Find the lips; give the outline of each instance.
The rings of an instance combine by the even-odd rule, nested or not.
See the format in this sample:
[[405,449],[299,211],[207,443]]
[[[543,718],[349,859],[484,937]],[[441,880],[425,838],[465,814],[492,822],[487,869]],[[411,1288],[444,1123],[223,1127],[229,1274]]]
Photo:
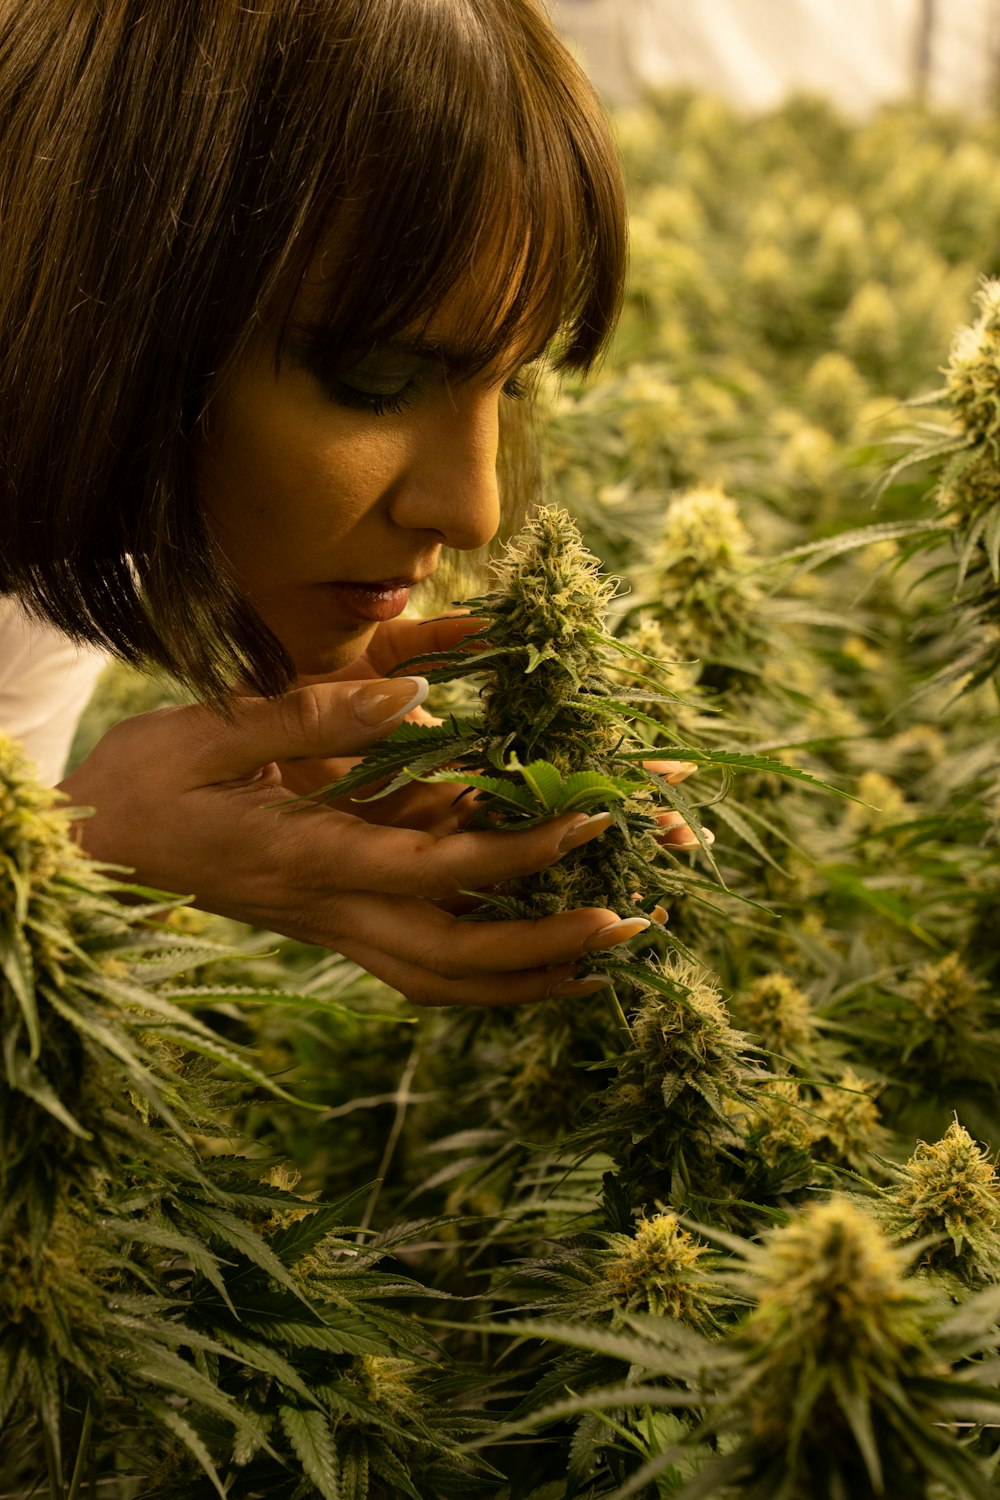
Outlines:
[[403,612],[409,600],[410,591],[422,580],[404,579],[392,579],[373,582],[357,582],[345,581],[331,582],[326,586],[335,597],[339,608],[356,619],[371,622],[381,622],[393,619]]

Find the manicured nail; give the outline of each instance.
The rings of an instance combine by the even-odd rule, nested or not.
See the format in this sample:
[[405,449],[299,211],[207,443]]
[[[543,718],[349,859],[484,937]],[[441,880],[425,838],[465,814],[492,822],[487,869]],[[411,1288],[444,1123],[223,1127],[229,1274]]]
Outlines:
[[590,994],[611,984],[610,976],[594,973],[578,979],[565,980],[554,986],[549,993],[551,997],[559,998],[579,996]]
[[664,768],[658,772],[671,785],[678,785],[698,770],[698,763],[684,761],[662,762]]
[[629,940],[645,930],[651,925],[650,919],[637,917],[622,920],[606,925],[591,936],[583,945],[583,951],[587,952],[603,950]]
[[358,722],[365,727],[376,727],[401,717],[424,701],[429,690],[428,679],[421,677],[406,677],[398,679],[379,679],[355,689],[350,698],[351,709]]
[[558,853],[562,854],[579,846],[593,837],[607,830],[613,821],[612,815],[608,811],[592,815],[580,817],[567,828],[558,846]]
[[655,820],[661,829],[685,826],[685,821],[684,814],[677,810],[662,810],[655,813]]
[[677,810],[665,810],[655,814],[661,841],[673,849],[687,850],[697,848],[702,843],[710,847],[715,841],[715,835],[709,829],[702,829],[701,841],[686,822],[683,813]]

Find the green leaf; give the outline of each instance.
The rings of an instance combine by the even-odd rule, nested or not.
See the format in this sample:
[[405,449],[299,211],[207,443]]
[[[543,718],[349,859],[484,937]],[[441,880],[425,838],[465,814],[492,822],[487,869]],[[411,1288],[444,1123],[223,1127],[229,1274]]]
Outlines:
[[347,1433],[340,1444],[340,1481],[343,1500],[367,1500],[369,1493],[369,1475],[370,1471],[367,1441],[363,1433]]
[[16,1089],[31,1099],[79,1139],[92,1140],[94,1135],[78,1122],[59,1097],[36,1063],[17,1050],[17,1037],[12,1033],[4,1038],[4,1052],[7,1077],[9,1086]]
[[625,1409],[692,1409],[704,1404],[704,1397],[700,1392],[634,1382],[599,1388],[550,1402],[537,1410],[524,1413],[521,1417],[492,1429],[472,1447],[487,1445],[516,1434],[542,1428],[584,1413]]
[[328,1421],[321,1411],[311,1408],[306,1409],[283,1403],[279,1412],[281,1423],[287,1437],[307,1476],[326,1500],[342,1500],[335,1445]]
[[[798,767],[786,764],[766,755],[741,752],[707,750],[688,746],[671,745],[656,747],[655,755],[661,758],[673,753],[698,764],[713,765],[748,771],[767,771],[779,776],[800,781],[833,793],[848,800],[860,802],[858,798],[826,781]],[[624,759],[651,758],[649,749],[641,751],[622,751]]]
[[246,1079],[258,1084],[272,1094],[307,1111],[323,1112],[328,1106],[301,1099],[283,1088],[271,1077],[240,1056],[235,1049],[215,1039],[211,1032],[207,1037],[199,1033],[193,1034],[186,1029],[155,1025],[156,1034],[162,1038],[175,1041],[183,1047],[219,1062]]
[[994,583],[1000,585],[1000,504],[993,507],[984,535],[983,540],[991,573]]
[[[781,873],[785,873],[757,836],[751,825],[732,804],[723,801],[713,805],[712,815],[714,819],[724,822],[745,842],[750,846],[760,859]],[[780,829],[769,829],[789,843],[787,836],[783,835]]]
[[206,1239],[220,1241],[248,1259],[292,1292],[297,1299],[306,1302],[297,1282],[259,1234],[229,1211],[214,1206],[208,1208],[189,1202],[182,1206],[183,1215],[194,1223]]
[[534,760],[527,765],[521,765],[514,755],[508,763],[509,769],[519,772],[543,808],[551,812],[561,806],[562,777],[556,767],[543,759]]
[[526,646],[527,664],[524,669],[526,675],[530,675],[546,660],[560,661],[561,657],[558,651],[551,643],[547,643],[541,651],[531,643]]
[[[307,808],[319,798],[337,798],[354,792],[388,776],[396,778],[391,784],[393,790],[406,784],[406,767],[420,765],[425,769],[462,759],[463,755],[474,752],[481,743],[482,733],[476,721],[453,718],[439,726],[403,724],[371,748],[362,761],[343,776],[307,799],[303,798],[291,807],[290,816],[299,808]],[[389,788],[384,788],[376,796],[388,795]]]
[[308,1254],[328,1236],[334,1228],[342,1225],[342,1217],[338,1209],[331,1205],[307,1205],[311,1210],[308,1217],[280,1228],[268,1238],[271,1251],[287,1266],[291,1266]]
[[605,798],[616,800],[624,800],[630,795],[644,789],[647,783],[643,780],[612,777],[598,772],[585,770],[569,774],[564,781],[560,801],[560,811],[584,810],[597,804]]
[[35,990],[34,966],[30,949],[19,926],[8,920],[0,930],[0,967],[21,1010],[28,1035],[31,1061],[38,1060],[41,1048],[41,1034]]
[[220,1480],[208,1449],[194,1428],[173,1408],[162,1402],[155,1402],[145,1398],[141,1403],[155,1421],[178,1437],[200,1466],[222,1500],[226,1500],[226,1492]]
[[[647,1370],[655,1374],[683,1376],[684,1367],[678,1364],[678,1356],[657,1343],[602,1327],[544,1319],[535,1320],[515,1319],[505,1323],[476,1323],[475,1330],[518,1338],[541,1339],[603,1355]],[[466,1326],[445,1323],[441,1326]]]
[[[847,531],[797,547],[767,560],[767,568],[780,567],[791,562],[806,561],[812,566],[817,566],[850,551],[891,540],[907,539],[925,533],[947,533],[950,529],[945,523],[938,521],[907,520],[892,522],[883,522]],[[914,463],[924,455],[914,454],[901,461],[897,467],[901,468]],[[941,445],[938,451],[942,453],[952,451],[956,444],[949,442]],[[797,574],[807,570],[797,569]]]
[[468,786],[484,792],[498,800],[521,811],[541,816],[546,815],[544,805],[540,805],[529,788],[515,783],[472,772],[437,771],[414,778],[426,784],[450,783]]
[[391,1342],[358,1311],[324,1309],[322,1316],[315,1321],[295,1317],[269,1297],[267,1306],[250,1306],[237,1299],[237,1313],[243,1326],[264,1338],[292,1348],[321,1350],[333,1354],[363,1354],[388,1355],[392,1353]]
[[861,1453],[874,1494],[881,1493],[883,1484],[882,1467],[875,1435],[872,1424],[870,1396],[860,1368],[855,1363],[843,1368],[832,1366],[829,1372],[830,1383]]

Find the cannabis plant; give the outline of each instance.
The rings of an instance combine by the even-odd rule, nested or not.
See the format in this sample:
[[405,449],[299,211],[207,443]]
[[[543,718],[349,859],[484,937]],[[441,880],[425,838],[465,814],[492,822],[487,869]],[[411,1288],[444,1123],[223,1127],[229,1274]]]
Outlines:
[[921,1243],[920,1266],[955,1276],[968,1287],[1000,1280],[1000,1183],[991,1157],[955,1119],[939,1142],[918,1142],[915,1152],[903,1166],[889,1166],[893,1185],[881,1189],[872,1209],[888,1234],[897,1244]]
[[[190,971],[227,956],[221,945],[185,934],[170,922],[178,902],[118,882],[83,856],[54,794],[36,786],[15,746],[0,740],[0,945],[4,1072],[0,1106],[0,1429],[42,1446],[51,1500],[76,1499],[86,1476],[147,1474],[146,1494],[291,1494],[309,1486],[322,1496],[421,1494],[413,1475],[424,1469],[432,1491],[471,1472],[454,1439],[470,1419],[449,1417],[438,1396],[425,1342],[408,1321],[385,1311],[384,1300],[421,1294],[418,1286],[375,1267],[417,1228],[371,1248],[339,1208],[299,1197],[275,1170],[227,1147],[227,1110],[235,1094],[216,1069],[281,1094],[250,1060],[191,1012],[223,999],[273,999],[245,986],[191,985]],[[411,1392],[404,1404],[388,1391],[390,1373]],[[216,1143],[210,1155],[196,1149],[199,1139]]]

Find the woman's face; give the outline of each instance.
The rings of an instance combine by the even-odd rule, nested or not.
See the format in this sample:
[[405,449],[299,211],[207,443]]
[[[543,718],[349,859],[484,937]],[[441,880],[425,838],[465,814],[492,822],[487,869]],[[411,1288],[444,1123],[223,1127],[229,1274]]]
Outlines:
[[412,589],[435,571],[443,547],[474,550],[491,540],[499,521],[496,470],[499,401],[521,351],[470,378],[456,378],[458,332],[467,322],[474,285],[453,296],[415,339],[391,343],[350,365],[330,368],[320,336],[308,330],[309,283],[295,311],[278,369],[272,339],[263,336],[215,393],[198,461],[198,486],[207,522],[250,602],[288,649],[300,675],[322,674],[347,666],[363,651],[380,621],[401,613]]

